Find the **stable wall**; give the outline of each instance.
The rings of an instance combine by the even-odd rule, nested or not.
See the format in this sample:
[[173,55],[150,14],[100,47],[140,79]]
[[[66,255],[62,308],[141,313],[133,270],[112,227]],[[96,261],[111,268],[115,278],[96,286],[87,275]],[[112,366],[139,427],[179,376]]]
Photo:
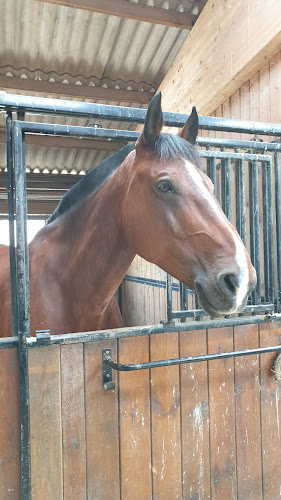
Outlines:
[[[34,348],[28,351],[30,403],[31,467],[32,499],[37,500],[183,500],[214,500],[231,499],[277,500],[280,495],[281,439],[279,430],[281,409],[280,384],[276,383],[271,371],[275,353],[160,368],[117,374],[113,371],[113,379],[118,381],[115,391],[104,391],[102,380],[102,348],[112,348],[112,358],[120,363],[134,363],[212,353],[281,344],[280,323],[178,333],[174,332],[141,337]],[[17,349],[0,351],[1,390],[0,396],[0,500],[20,500],[19,413],[19,399]]]

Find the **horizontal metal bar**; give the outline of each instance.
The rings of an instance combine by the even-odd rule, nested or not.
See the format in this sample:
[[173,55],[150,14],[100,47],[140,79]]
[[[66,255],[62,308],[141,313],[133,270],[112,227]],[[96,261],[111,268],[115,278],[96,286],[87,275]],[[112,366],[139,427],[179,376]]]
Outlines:
[[[206,312],[202,309],[196,309],[192,310],[188,310],[172,311],[172,317],[173,319],[185,317],[199,317],[208,316]],[[270,303],[271,304],[266,304],[252,305],[246,306],[241,313],[241,314],[245,314],[263,312],[267,312],[274,311],[274,304]]]
[[[242,325],[259,324],[271,322],[281,321],[281,313],[278,314],[260,315],[230,318],[196,321],[185,323],[163,322],[159,324],[141,327],[123,328],[116,329],[74,333],[51,335],[47,338],[38,340],[34,337],[27,338],[27,348],[35,348],[43,346],[66,344],[85,342],[92,342],[130,337],[135,337],[173,332],[180,332],[228,327]],[[17,337],[0,338],[0,349],[17,347],[18,341]]]
[[[16,121],[14,122],[18,127],[20,126],[23,133],[40,134],[75,137],[73,136],[92,138],[102,138],[106,140],[136,141],[139,135],[139,132],[110,129],[98,129],[87,127],[83,127],[55,124],[50,124],[30,122],[22,122]],[[270,162],[272,158],[268,155],[263,155],[247,153],[243,153],[199,150],[199,154],[204,158],[211,158],[226,159],[256,161]]]
[[233,326],[264,323],[270,321],[281,321],[281,314],[274,314],[272,315],[259,315],[243,317],[216,319],[204,321],[194,321],[187,323],[172,323],[165,322],[160,324],[141,327],[123,328],[104,331],[104,330],[88,332],[72,333],[61,335],[51,335],[49,340],[41,340],[39,344],[35,337],[26,339],[28,348],[43,346],[83,342],[105,340],[130,337],[135,337],[172,332],[191,331]]
[[0,349],[3,349],[14,348],[18,347],[18,337],[14,336],[16,337],[6,337],[0,338]]
[[[126,107],[105,105],[73,101],[9,94],[0,94],[0,110],[9,111],[26,112],[36,114],[65,115],[71,116],[103,118],[114,121],[114,120],[126,122],[144,123],[146,115],[146,109],[142,109]],[[266,135],[281,135],[281,125],[271,123],[246,121],[213,117],[199,116],[199,128],[206,130],[222,131],[243,132]],[[189,115],[176,113],[164,112],[164,121],[167,126],[182,127]]]
[[207,147],[209,146],[214,147],[218,147],[222,148],[226,147],[231,148],[239,148],[249,150],[260,150],[265,152],[270,151],[281,151],[281,143],[274,143],[253,141],[249,141],[235,140],[229,139],[215,138],[197,137],[196,142],[197,145]]
[[202,157],[207,158],[229,159],[238,160],[242,160],[242,159],[250,161],[266,162],[270,162],[272,158],[268,155],[253,154],[247,153],[224,152],[218,151],[202,150],[198,150],[199,153]]
[[155,361],[135,364],[121,364],[114,362],[108,354],[104,353],[103,356],[103,364],[109,366],[113,369],[117,371],[134,371],[146,369],[157,368],[168,366],[178,365],[205,361],[209,361],[228,358],[262,354],[269,353],[277,351],[281,351],[281,345],[269,347],[252,349],[248,350],[234,351],[219,353],[202,355],[189,357]]

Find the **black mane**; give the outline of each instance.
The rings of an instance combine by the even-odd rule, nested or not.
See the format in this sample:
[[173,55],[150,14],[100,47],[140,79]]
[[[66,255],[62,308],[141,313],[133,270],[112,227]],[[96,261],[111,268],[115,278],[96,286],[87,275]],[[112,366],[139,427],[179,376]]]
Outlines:
[[[96,190],[104,184],[108,177],[112,175],[124,161],[127,156],[134,148],[135,144],[133,143],[122,148],[118,151],[104,160],[95,168],[86,175],[65,194],[54,212],[47,221],[47,225],[52,222],[65,212],[92,192]],[[180,137],[172,134],[163,133],[159,135],[153,143],[148,148],[161,158],[170,159],[176,157],[181,157],[190,161],[201,169],[201,159],[199,154],[195,147]]]
[[201,158],[198,152],[195,147],[189,143],[184,139],[176,135],[165,133],[161,133],[156,139],[149,147],[150,150],[156,154],[156,155],[166,159],[170,159],[176,157],[181,157],[190,161],[194,164],[199,168],[201,168]]
[[51,216],[48,219],[46,223],[48,224],[52,222],[65,212],[92,192],[102,186],[109,176],[114,173],[123,162],[127,156],[134,148],[135,144],[133,143],[122,148],[112,155],[108,157],[86,175],[68,191],[65,194],[62,198],[58,206]]

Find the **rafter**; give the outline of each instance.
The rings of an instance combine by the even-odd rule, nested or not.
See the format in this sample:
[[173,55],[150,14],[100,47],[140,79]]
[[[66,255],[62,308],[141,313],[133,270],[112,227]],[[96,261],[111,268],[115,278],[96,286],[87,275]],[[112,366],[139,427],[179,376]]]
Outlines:
[[11,77],[0,75],[0,89],[17,90],[35,93],[52,94],[58,96],[67,97],[71,97],[87,99],[94,101],[102,100],[107,101],[131,103],[148,104],[153,94],[153,93],[145,91],[140,91],[117,89],[92,86],[78,85],[53,82],[38,80],[33,80],[25,78]]
[[161,8],[138,4],[123,0],[36,0],[65,6],[75,8],[126,18],[134,19],[147,22],[186,29],[191,29],[198,16],[193,15]]

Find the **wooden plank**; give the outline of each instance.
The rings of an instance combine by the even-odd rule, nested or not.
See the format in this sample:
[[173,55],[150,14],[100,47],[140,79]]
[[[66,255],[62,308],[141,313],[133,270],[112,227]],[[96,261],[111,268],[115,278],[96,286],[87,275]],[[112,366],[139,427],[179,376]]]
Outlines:
[[84,367],[83,354],[84,356],[83,344],[70,344],[61,346],[61,385],[62,419],[63,451],[63,480],[64,500],[86,500],[87,496],[86,491],[86,450],[85,427],[85,409],[84,386]]
[[[151,411],[152,425],[151,429],[152,443],[152,462],[153,484],[153,494],[155,499],[174,500],[182,498],[182,476],[181,453],[180,407],[179,366],[169,366],[171,367],[155,368],[151,370]],[[179,356],[178,337],[178,333],[168,333],[159,335],[151,336],[151,344],[150,349],[151,357],[151,361],[165,359],[175,358]]]
[[281,107],[280,92],[281,70],[281,52],[280,49],[278,53],[270,61],[269,69],[270,75],[270,102],[269,106],[270,116],[270,120],[276,123],[280,123]]
[[[181,388],[181,414],[182,456],[183,480],[183,498],[189,498],[206,499],[210,498],[210,468],[209,445],[209,420],[208,383],[207,362],[197,363],[182,365],[180,370],[181,374],[180,384]],[[180,334],[180,357],[203,355],[207,353],[206,330],[187,332]]]
[[[130,499],[139,500],[152,498],[151,458],[150,419],[150,399],[149,370],[145,370],[137,372],[120,372],[119,377],[120,424],[120,453],[121,485],[122,499]],[[149,361],[149,337],[140,337],[133,339],[120,339],[118,344],[119,348],[119,363],[136,363]]]
[[191,29],[193,24],[196,20],[197,16],[176,11],[129,2],[125,0],[37,0],[69,7],[87,10],[92,12],[96,12],[104,14],[110,15],[158,24],[177,27],[184,29]]
[[[258,356],[246,356],[235,359],[235,396],[236,418],[237,465],[237,498],[242,500],[246,499],[262,499],[262,477],[261,454],[261,432],[260,409],[260,392],[259,369],[259,360]],[[257,348],[259,344],[259,338],[258,325],[251,325],[247,326],[239,326],[234,328],[234,344],[235,350],[240,350]]]
[[0,88],[10,90],[18,90],[30,93],[48,94],[49,95],[60,96],[64,98],[73,97],[77,99],[89,99],[92,101],[104,101],[145,104],[148,104],[153,95],[153,93],[146,91],[140,91],[128,90],[100,87],[89,85],[79,85],[55,82],[51,82],[42,80],[35,80],[24,78],[10,77],[8,76],[0,75]]
[[[281,3],[274,0],[257,0],[251,4],[251,8],[242,0],[237,0],[231,3],[215,0],[207,3],[193,29],[181,49],[159,88],[163,94],[163,110],[177,112],[188,112],[192,105],[196,105],[199,113],[205,115],[209,115],[239,88],[268,61],[280,50],[281,36]],[[270,16],[264,13],[270,11]]]
[[[85,395],[86,417],[87,461],[87,500],[118,500],[120,496],[119,459],[119,433],[118,410],[118,383],[115,390],[105,391],[103,386],[102,377],[102,348],[111,348],[113,359],[117,358],[117,340],[87,343],[84,348],[85,370]],[[116,372],[112,371],[115,382],[117,378]]]
[[20,418],[19,395],[19,383],[18,354],[17,349],[0,349],[0,378],[1,382],[0,399],[0,498],[7,500],[20,500],[21,496],[21,477],[20,454]]
[[62,448],[61,403],[60,362],[60,346],[51,346],[28,351],[29,377],[30,405],[30,432],[31,454],[31,478],[32,498],[39,500],[59,500],[63,498],[63,481]]
[[[273,363],[278,353],[271,353],[260,355],[261,379],[261,417],[262,447],[263,475],[263,484],[264,500],[276,500],[280,498],[281,476],[280,477],[281,465],[281,382],[277,383],[273,377],[272,371]],[[260,325],[260,347],[265,347],[273,345],[280,345],[281,341],[281,323],[274,323],[267,325]]]
[[[229,358],[224,360],[217,360],[209,362],[209,394],[210,416],[210,445],[211,467],[211,496],[212,500],[230,499],[237,499],[236,470],[236,453],[235,430],[234,376],[234,359]],[[228,328],[214,329],[208,331],[208,352],[211,353],[233,351],[233,329],[229,326]]]

